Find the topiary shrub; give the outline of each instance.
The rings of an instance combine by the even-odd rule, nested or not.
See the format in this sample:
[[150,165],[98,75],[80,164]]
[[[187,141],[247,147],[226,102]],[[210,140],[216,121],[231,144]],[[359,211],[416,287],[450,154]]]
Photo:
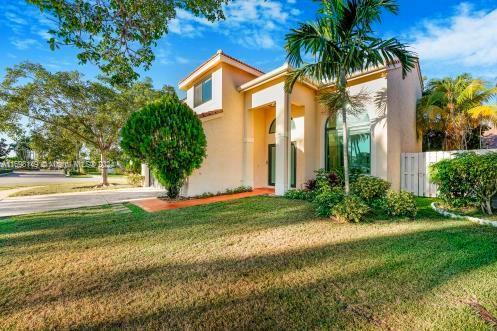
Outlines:
[[335,205],[332,209],[332,215],[338,220],[342,222],[353,222],[358,223],[364,221],[366,216],[370,211],[370,209],[366,203],[358,197],[353,195],[349,195],[344,197],[342,201]]
[[371,204],[375,200],[380,199],[386,196],[388,190],[390,189],[391,185],[390,183],[384,180],[377,177],[363,175],[358,177],[351,185],[351,192],[365,201],[366,203]]
[[316,193],[315,191],[307,190],[296,189],[292,189],[285,192],[284,197],[288,199],[297,200],[302,200],[311,202],[315,200]]
[[121,130],[121,146],[126,153],[133,158],[148,164],[153,174],[157,179],[167,190],[168,197],[177,199],[181,187],[188,176],[196,169],[200,167],[206,155],[206,139],[201,122],[191,108],[173,95],[167,95],[160,100],[147,105],[140,110],[132,114],[127,122]]
[[438,195],[444,202],[453,207],[464,207],[474,205],[481,207],[482,211],[488,214],[492,214],[492,200],[497,194],[497,153],[493,152],[478,155],[472,152],[457,154],[455,158],[443,160],[432,165],[430,169],[431,175],[431,180],[438,185]]
[[392,190],[389,190],[385,199],[385,210],[388,215],[393,216],[400,216],[412,218],[415,218],[417,214],[417,206],[415,198],[413,194],[409,192],[402,191],[400,192],[396,192]]
[[332,210],[334,206],[338,204],[344,199],[345,195],[343,189],[339,187],[334,187],[324,186],[319,189],[314,199],[314,202],[316,206],[316,213],[319,217],[323,217],[328,218],[332,215]]

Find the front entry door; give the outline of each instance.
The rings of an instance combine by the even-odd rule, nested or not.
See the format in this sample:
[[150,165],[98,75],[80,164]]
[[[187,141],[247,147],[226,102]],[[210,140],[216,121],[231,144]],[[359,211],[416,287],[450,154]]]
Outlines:
[[[276,174],[276,145],[271,143],[268,147],[268,185],[275,186]],[[291,163],[290,184],[293,189],[296,187],[296,148],[295,143],[291,143]]]

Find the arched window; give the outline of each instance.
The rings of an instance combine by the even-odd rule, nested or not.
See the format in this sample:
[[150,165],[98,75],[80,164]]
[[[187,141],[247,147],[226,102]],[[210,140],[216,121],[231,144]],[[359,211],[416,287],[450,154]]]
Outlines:
[[[269,128],[269,134],[274,134],[276,131],[276,119],[274,119],[271,123],[271,124]],[[295,122],[294,121],[292,117],[291,122],[291,130],[295,130],[296,128]]]
[[[357,116],[348,116],[347,118],[349,137],[349,150],[348,152],[350,169],[362,173],[369,174],[371,170],[371,133],[369,117],[366,112]],[[325,166],[328,171],[343,167],[343,122],[341,116],[336,117],[328,117],[325,128]]]

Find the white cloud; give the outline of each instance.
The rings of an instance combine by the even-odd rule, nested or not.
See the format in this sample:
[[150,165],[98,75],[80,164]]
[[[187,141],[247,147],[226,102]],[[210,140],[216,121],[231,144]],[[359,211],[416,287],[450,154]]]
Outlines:
[[454,16],[443,20],[436,20],[426,21],[422,24],[421,28],[414,32],[412,45],[414,49],[419,55],[422,61],[439,61],[441,66],[444,62],[451,65],[460,65],[468,68],[497,65],[497,9],[490,11],[475,11],[470,4],[464,3],[458,7]]
[[29,49],[34,46],[39,46],[40,44],[37,40],[28,38],[29,39],[13,39],[11,40],[11,44],[19,50],[25,50]]
[[178,57],[177,55],[175,59],[177,63],[182,64],[186,64],[190,62],[189,59],[179,56]]
[[291,17],[295,17],[301,14],[299,10],[291,6],[296,2],[288,0],[286,4],[278,1],[270,0],[238,0],[224,7],[225,15],[226,19],[219,22],[210,22],[204,18],[197,17],[190,13],[184,10],[178,10],[176,18],[169,23],[169,32],[190,38],[200,36],[208,29],[214,30],[230,38],[235,42],[243,46],[250,48],[274,48],[279,44],[275,38],[275,31],[283,31]]

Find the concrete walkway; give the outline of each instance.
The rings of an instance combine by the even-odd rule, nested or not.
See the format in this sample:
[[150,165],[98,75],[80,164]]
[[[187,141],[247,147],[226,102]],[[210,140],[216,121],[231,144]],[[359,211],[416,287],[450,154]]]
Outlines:
[[58,210],[119,203],[130,201],[137,199],[151,198],[164,194],[163,190],[148,188],[128,188],[126,189],[119,189],[85,192],[67,193],[19,197],[5,198],[0,201],[0,217],[3,217]]
[[274,195],[274,189],[266,188],[259,188],[249,192],[245,192],[241,193],[216,196],[205,198],[194,199],[177,201],[168,201],[156,198],[137,200],[131,202],[148,212],[156,212],[166,210],[170,210],[194,206],[208,204],[218,202],[233,200],[248,197],[264,195]]

